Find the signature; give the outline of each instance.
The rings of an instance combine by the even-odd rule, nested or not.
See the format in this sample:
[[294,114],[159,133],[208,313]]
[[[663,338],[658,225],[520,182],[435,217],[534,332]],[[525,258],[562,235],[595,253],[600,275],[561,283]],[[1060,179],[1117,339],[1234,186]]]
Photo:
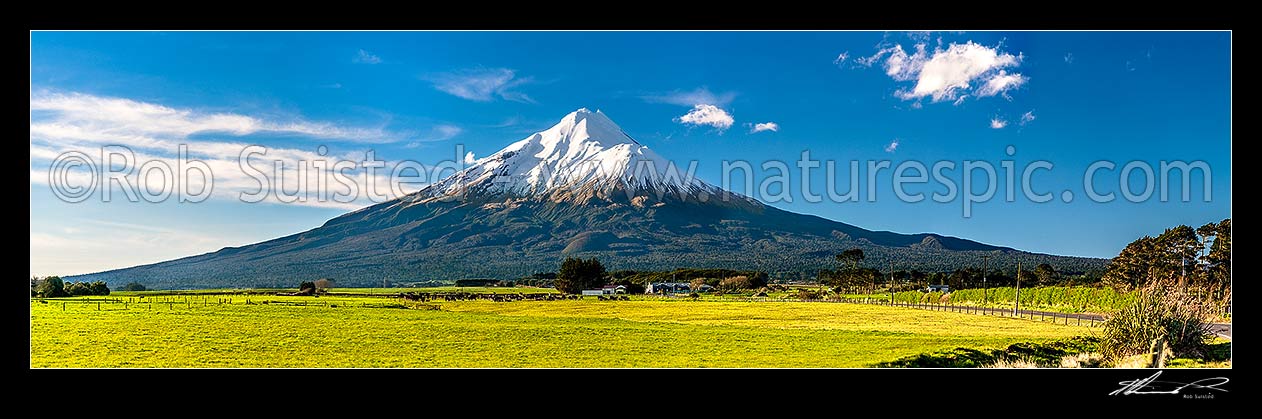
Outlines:
[[1227,390],[1217,387],[1230,381],[1225,377],[1216,377],[1203,379],[1188,383],[1183,383],[1168,381],[1158,381],[1157,379],[1163,372],[1159,371],[1148,378],[1118,382],[1122,387],[1108,394],[1111,395],[1154,394],[1178,394],[1185,389],[1203,389],[1227,392]]

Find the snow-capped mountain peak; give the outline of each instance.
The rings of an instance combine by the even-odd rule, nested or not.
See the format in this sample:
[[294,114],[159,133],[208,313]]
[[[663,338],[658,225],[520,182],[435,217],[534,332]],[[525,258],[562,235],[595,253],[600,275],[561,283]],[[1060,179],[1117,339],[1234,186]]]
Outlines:
[[688,173],[688,164],[672,163],[632,138],[602,112],[582,108],[568,114],[552,127],[516,142],[493,154],[477,160],[465,169],[418,192],[420,199],[461,195],[528,197],[556,199],[608,197],[615,191],[626,191],[628,198],[648,192],[700,195],[719,193],[718,188],[704,183]]

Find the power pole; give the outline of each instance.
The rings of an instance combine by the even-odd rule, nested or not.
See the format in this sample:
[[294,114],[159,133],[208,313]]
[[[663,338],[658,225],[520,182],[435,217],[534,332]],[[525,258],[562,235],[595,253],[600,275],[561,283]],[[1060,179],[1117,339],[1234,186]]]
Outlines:
[[891,279],[890,281],[891,305],[893,304],[894,300],[894,285],[895,279],[894,277],[893,264],[891,259],[890,266],[890,275]]
[[983,305],[988,302],[988,290],[986,282],[986,270],[988,270],[988,260],[991,255],[984,255],[983,258],[984,262],[983,273],[983,284],[984,292]]
[[1019,304],[1020,279],[1021,275],[1021,266],[1020,259],[1018,259],[1018,265],[1015,291],[1014,306],[1013,315],[1014,317],[1018,316]]

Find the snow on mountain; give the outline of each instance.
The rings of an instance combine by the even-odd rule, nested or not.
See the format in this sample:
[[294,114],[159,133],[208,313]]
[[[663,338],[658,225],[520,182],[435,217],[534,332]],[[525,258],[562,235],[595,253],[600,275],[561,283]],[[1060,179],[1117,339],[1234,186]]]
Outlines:
[[682,195],[687,199],[706,199],[723,191],[688,174],[688,164],[678,165],[667,160],[629,136],[602,112],[583,108],[570,113],[549,129],[534,134],[474,163],[469,167],[420,191],[417,197],[421,199],[457,196],[503,196],[545,198],[556,200],[584,199],[593,197],[610,198],[616,193],[626,193],[628,198],[640,195],[669,194]]

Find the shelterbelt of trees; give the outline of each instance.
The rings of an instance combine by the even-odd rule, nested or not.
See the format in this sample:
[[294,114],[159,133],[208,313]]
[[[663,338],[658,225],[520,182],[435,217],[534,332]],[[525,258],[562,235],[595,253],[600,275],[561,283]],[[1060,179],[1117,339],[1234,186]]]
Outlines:
[[[1208,223],[1198,228],[1182,225],[1167,229],[1157,236],[1144,236],[1130,243],[1099,272],[1075,272],[1059,271],[1045,263],[1022,270],[1020,279],[1022,287],[1061,285],[1106,285],[1124,291],[1134,290],[1156,281],[1171,281],[1181,288],[1195,291],[1203,297],[1219,301],[1230,301],[1231,257],[1231,219]],[[951,272],[924,272],[917,269],[885,271],[862,265],[865,259],[862,249],[850,249],[833,258],[840,266],[837,270],[823,269],[818,273],[819,283],[851,292],[870,292],[892,288],[896,291],[920,289],[929,284],[946,284],[953,290],[983,287],[1010,287],[1016,284],[1016,270],[987,269],[983,267],[962,268]]]
[[1135,289],[1157,281],[1175,282],[1180,288],[1199,290],[1219,300],[1230,300],[1231,262],[1231,220],[1228,218],[1216,223],[1208,223],[1198,228],[1182,225],[1167,229],[1158,236],[1144,236],[1128,244],[1107,266],[1102,279],[1105,283],[1121,289]]

